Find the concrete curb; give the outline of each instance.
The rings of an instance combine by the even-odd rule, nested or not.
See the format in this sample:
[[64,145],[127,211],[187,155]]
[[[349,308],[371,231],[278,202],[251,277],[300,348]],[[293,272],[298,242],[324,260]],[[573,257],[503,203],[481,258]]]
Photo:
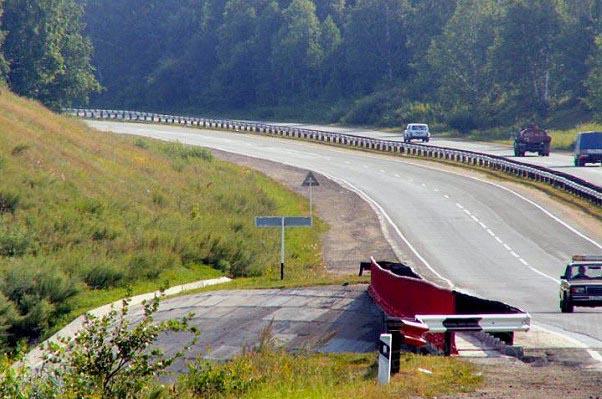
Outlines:
[[[44,360],[42,347],[49,342],[55,342],[60,338],[72,337],[81,329],[84,319],[84,315],[81,315],[45,341],[39,344],[24,357],[22,364],[30,367],[34,369],[40,368]],[[170,296],[179,294],[188,291],[214,285],[221,284],[231,281],[227,276],[213,279],[202,280],[169,288],[163,292],[166,296]],[[122,299],[95,309],[85,313],[91,314],[97,317],[101,317],[109,313],[113,309],[119,310],[122,306]],[[159,290],[131,297],[130,306],[138,305],[145,301],[149,300],[160,294]]]
[[471,333],[473,336],[482,342],[498,351],[502,354],[508,356],[515,357],[520,360],[524,357],[524,352],[523,347],[514,345],[509,345],[499,339],[488,333],[481,331]]

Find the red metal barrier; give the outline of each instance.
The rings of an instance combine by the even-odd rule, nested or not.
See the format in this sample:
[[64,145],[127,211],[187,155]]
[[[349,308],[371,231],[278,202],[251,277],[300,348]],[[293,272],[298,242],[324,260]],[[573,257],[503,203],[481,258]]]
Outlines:
[[[414,319],[416,314],[451,314],[455,314],[455,297],[452,291],[437,286],[429,282],[417,278],[400,276],[393,273],[381,267],[373,258],[370,266],[371,280],[369,292],[373,299],[388,316]],[[425,333],[424,338],[440,350],[445,350],[445,338],[443,333]],[[456,353],[453,332],[450,340],[452,353]]]
[[374,300],[389,316],[400,317],[413,317],[417,314],[455,314],[455,298],[452,291],[444,289],[424,280],[396,275],[390,271],[384,269],[372,259],[371,272],[371,282],[369,291]]

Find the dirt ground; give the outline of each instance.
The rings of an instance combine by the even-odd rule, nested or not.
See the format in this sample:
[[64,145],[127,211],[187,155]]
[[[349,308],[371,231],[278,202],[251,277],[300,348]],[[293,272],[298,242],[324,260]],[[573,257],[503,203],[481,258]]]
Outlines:
[[[602,369],[588,369],[564,366],[543,355],[534,354],[523,362],[513,358],[481,359],[472,360],[483,374],[485,384],[474,393],[456,395],[447,399],[458,398],[471,399],[475,398],[518,399],[602,399]],[[323,245],[325,265],[328,271],[338,274],[357,274],[359,262],[368,260],[370,256],[384,260],[396,260],[395,255],[382,233],[379,220],[369,205],[358,196],[319,174],[314,173],[321,185],[313,191],[314,211],[331,226],[325,237]],[[220,159],[255,169],[283,184],[292,190],[308,197],[309,193],[301,184],[308,171],[299,169],[273,162],[212,150],[213,154]],[[556,202],[537,190],[514,183],[504,183],[512,188],[537,200],[564,216],[583,213],[569,206]],[[583,218],[584,222],[579,227],[595,236],[599,234],[597,223],[585,223],[590,218]],[[484,177],[482,173],[477,173],[459,168],[452,168],[460,173],[472,176]],[[449,166],[428,162],[429,166],[449,169]]]

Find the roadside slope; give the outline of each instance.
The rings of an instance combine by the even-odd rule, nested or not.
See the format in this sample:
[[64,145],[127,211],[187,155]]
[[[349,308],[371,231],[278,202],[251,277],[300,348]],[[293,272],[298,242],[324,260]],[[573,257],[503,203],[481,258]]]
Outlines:
[[[253,216],[267,214],[307,214],[306,200],[258,173],[215,159],[208,150],[181,145],[98,133],[78,121],[53,114],[37,103],[17,97],[6,90],[0,90],[0,324],[8,333],[7,346],[22,337],[34,339],[51,331],[83,311],[124,296],[128,286],[135,293],[153,291],[161,286],[178,284],[225,274],[235,276],[265,275],[268,279],[273,271],[265,266],[277,263],[278,243],[270,231],[256,229],[253,224]],[[288,262],[292,270],[322,269],[319,235],[326,229],[319,220],[315,229],[301,229],[289,235]]]

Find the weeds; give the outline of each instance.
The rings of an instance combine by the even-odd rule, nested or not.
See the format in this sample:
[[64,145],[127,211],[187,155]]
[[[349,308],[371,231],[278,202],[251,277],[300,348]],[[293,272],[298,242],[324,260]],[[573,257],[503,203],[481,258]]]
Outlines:
[[9,257],[19,257],[25,255],[32,244],[33,240],[26,231],[18,229],[14,230],[10,229],[7,227],[0,227],[0,256]]
[[12,149],[11,154],[11,155],[15,156],[19,156],[20,155],[30,148],[30,146],[25,144],[18,144]]
[[14,192],[10,192],[0,191],[0,214],[7,213],[12,213],[14,214],[19,204],[20,200],[20,195]]
[[199,159],[209,161],[213,159],[211,152],[207,149],[202,147],[194,146],[188,146],[177,142],[175,143],[164,143],[159,146],[160,151],[172,159],[176,159],[179,158],[184,160]]

